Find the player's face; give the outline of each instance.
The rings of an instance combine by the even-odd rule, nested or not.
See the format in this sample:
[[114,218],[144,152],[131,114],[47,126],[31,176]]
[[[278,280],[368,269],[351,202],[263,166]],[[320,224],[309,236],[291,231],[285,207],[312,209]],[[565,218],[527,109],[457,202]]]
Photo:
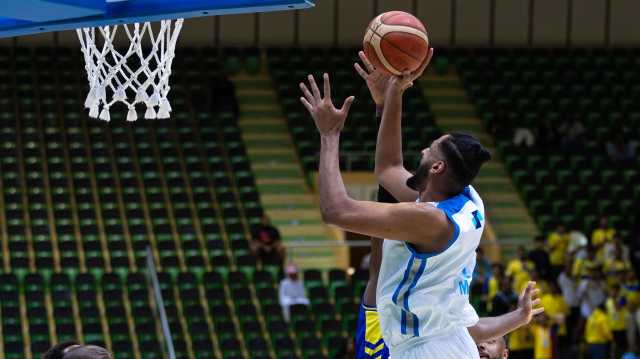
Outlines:
[[442,137],[432,142],[430,146],[422,150],[419,165],[417,169],[414,174],[410,180],[417,184],[415,189],[419,192],[424,191],[428,182],[431,169],[436,162],[440,161],[440,158],[438,149],[439,143],[446,137],[442,135]]
[[483,359],[508,359],[508,349],[506,349],[506,344],[503,338],[497,338],[478,344],[477,346],[480,358]]

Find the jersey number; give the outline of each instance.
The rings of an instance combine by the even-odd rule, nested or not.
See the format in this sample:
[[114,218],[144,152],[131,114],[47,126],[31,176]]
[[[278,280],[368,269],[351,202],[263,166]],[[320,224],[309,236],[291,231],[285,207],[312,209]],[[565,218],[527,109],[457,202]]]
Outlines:
[[483,217],[478,210],[476,210],[472,212],[473,220],[476,230],[477,229],[481,228],[483,219]]

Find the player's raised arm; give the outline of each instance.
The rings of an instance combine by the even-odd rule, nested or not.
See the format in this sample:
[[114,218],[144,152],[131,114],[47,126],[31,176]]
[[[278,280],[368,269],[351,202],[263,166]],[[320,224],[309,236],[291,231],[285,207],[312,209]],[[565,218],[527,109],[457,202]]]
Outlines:
[[322,95],[312,75],[308,76],[311,90],[301,82],[300,87],[304,95],[301,101],[313,118],[317,128],[321,135],[321,147],[319,173],[320,205],[324,221],[338,226],[346,230],[370,236],[406,241],[417,245],[420,250],[428,251],[442,249],[455,230],[444,213],[433,206],[411,202],[407,203],[391,204],[355,200],[349,197],[346,191],[339,168],[339,137],[354,97],[348,97],[341,109],[335,108],[331,101],[329,78],[325,73],[324,78],[324,98]]
[[[379,129],[376,146],[375,171],[378,182],[402,202],[414,201],[418,196],[418,192],[407,187],[406,180],[412,176],[404,167],[403,163],[401,123],[403,102],[402,98],[404,91],[412,85],[414,80],[420,77],[428,65],[433,55],[433,49],[430,49],[424,63],[416,72],[399,77],[395,76],[390,78],[386,91],[381,123]],[[366,58],[365,56],[363,60],[369,71],[374,71]]]
[[523,290],[518,302],[518,308],[513,311],[497,317],[488,317],[482,318],[473,326],[467,328],[471,336],[477,344],[491,339],[503,336],[530,322],[533,317],[544,312],[544,308],[539,307],[541,299],[537,298],[539,291],[535,286],[535,282],[530,282]]

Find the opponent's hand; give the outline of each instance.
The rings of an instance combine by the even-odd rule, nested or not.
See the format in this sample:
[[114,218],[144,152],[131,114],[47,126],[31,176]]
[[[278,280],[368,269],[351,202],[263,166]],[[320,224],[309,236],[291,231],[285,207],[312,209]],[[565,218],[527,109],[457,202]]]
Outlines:
[[388,90],[393,91],[397,93],[403,93],[407,89],[412,86],[414,81],[421,77],[428,66],[433,56],[434,52],[434,48],[429,48],[427,56],[422,64],[416,71],[412,72],[406,72],[399,76],[391,76],[388,81],[389,81]]
[[343,127],[350,108],[355,98],[354,96],[347,97],[341,109],[337,109],[333,104],[331,98],[331,88],[328,74],[323,74],[324,84],[324,97],[322,96],[313,76],[308,74],[308,80],[311,88],[311,92],[304,82],[299,84],[304,96],[299,99],[309,112],[314,120],[316,126],[321,135],[339,134]]
[[369,60],[364,52],[362,50],[358,54],[366,69],[363,69],[357,61],[354,65],[354,68],[365,81],[375,104],[381,107],[384,103],[384,98],[387,88],[390,75],[388,75],[375,68]]
[[530,323],[533,317],[540,314],[544,312],[544,308],[539,306],[541,302],[538,297],[539,291],[536,287],[536,283],[532,281],[529,281],[526,286],[523,290],[519,298],[518,303],[518,309],[522,317],[523,323],[526,324]]

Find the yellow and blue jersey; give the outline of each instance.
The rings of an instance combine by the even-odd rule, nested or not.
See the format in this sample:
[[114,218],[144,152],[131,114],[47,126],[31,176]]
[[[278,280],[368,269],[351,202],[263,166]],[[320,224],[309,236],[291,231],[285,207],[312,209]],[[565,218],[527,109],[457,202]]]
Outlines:
[[389,351],[383,340],[379,317],[378,313],[375,307],[370,307],[363,304],[360,307],[360,311],[357,326],[357,331],[355,341],[355,349],[356,359],[365,359],[378,358],[385,359],[389,358]]

